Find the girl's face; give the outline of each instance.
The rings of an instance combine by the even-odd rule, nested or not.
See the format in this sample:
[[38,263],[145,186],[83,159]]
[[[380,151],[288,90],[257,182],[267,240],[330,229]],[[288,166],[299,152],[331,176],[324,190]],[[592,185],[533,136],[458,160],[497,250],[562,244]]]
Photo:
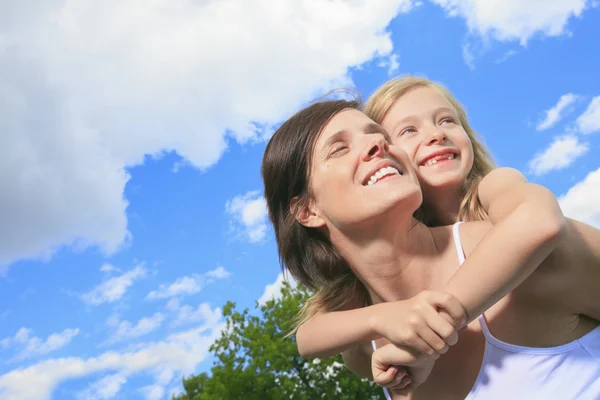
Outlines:
[[393,208],[402,210],[409,219],[422,202],[422,196],[417,177],[405,152],[395,146],[390,146],[387,132],[363,113],[353,109],[347,109],[337,114],[328,122],[315,143],[310,170],[310,223],[299,221],[306,225],[317,227],[327,226],[342,231],[371,222],[381,221],[381,217],[389,218],[388,211]]
[[420,86],[409,90],[396,101],[382,122],[382,126],[389,132],[392,142],[406,151],[415,169],[422,187],[425,197],[435,199],[436,193],[452,191],[462,187],[473,165],[474,155],[471,141],[460,123],[454,107],[442,94],[433,88],[425,86]]

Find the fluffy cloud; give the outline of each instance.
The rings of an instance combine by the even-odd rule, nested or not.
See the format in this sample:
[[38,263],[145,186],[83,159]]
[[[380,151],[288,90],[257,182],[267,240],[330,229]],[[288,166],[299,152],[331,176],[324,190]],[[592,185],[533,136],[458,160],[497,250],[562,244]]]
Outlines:
[[177,296],[191,295],[199,292],[208,283],[212,282],[216,279],[224,279],[230,276],[230,273],[224,267],[220,266],[215,269],[202,274],[195,274],[190,276],[186,276],[178,278],[171,284],[161,284],[158,289],[150,292],[147,296],[147,300],[153,300],[164,299]]
[[228,278],[231,274],[231,273],[221,266],[220,266],[215,269],[207,272],[205,275],[207,278],[222,279]]
[[291,276],[286,276],[285,277],[283,273],[279,273],[275,281],[271,284],[266,285],[263,293],[258,300],[259,305],[264,305],[268,301],[272,299],[279,299],[281,295],[281,290],[284,282],[288,282],[292,287],[296,287],[297,283]]
[[582,115],[580,115],[576,121],[576,125],[578,129],[581,133],[586,134],[594,133],[600,131],[600,96],[595,96],[592,100]]
[[567,135],[558,137],[550,144],[548,148],[536,155],[529,163],[530,172],[535,175],[542,175],[554,170],[564,169],[570,165],[578,158],[585,154],[589,149],[588,143],[581,143],[576,135]]
[[558,101],[556,105],[549,109],[544,112],[545,116],[543,120],[539,122],[536,128],[539,132],[540,131],[547,129],[553,126],[557,123],[563,118],[566,111],[568,107],[575,103],[578,97],[572,93],[568,93],[561,96]]
[[117,373],[115,374],[107,375],[93,383],[85,390],[76,397],[80,400],[98,400],[113,399],[119,392],[121,388],[127,381],[127,376],[122,373]]
[[133,285],[134,281],[145,277],[147,272],[143,266],[139,265],[132,270],[126,272],[121,275],[111,278],[98,285],[90,291],[82,295],[80,299],[89,304],[96,305],[104,303],[111,303],[120,300],[124,295],[129,287]]
[[528,1],[512,0],[493,1],[487,0],[431,0],[444,8],[452,16],[459,16],[465,19],[470,32],[486,39],[491,38],[501,41],[510,41],[517,40],[523,45],[536,34],[551,36],[557,36],[567,33],[566,27],[570,18],[581,16],[585,8],[590,4],[590,0],[532,0]]
[[88,358],[70,357],[45,360],[27,367],[16,369],[0,376],[0,392],[5,400],[43,400],[50,399],[55,388],[65,381],[98,374],[108,374],[98,381],[110,386],[102,390],[100,383],[91,386],[86,393],[90,393],[99,398],[115,396],[124,382],[133,374],[146,373],[154,377],[154,391],[159,387],[164,388],[175,379],[193,373],[197,365],[207,357],[209,345],[217,338],[224,326],[221,321],[211,322],[186,331],[174,334],[161,341],[139,344],[134,351],[120,353],[111,351],[102,354],[97,357]]
[[70,343],[73,338],[79,334],[79,329],[66,329],[61,332],[51,334],[44,340],[32,335],[32,330],[23,327],[16,333],[14,337],[3,339],[0,343],[0,347],[4,349],[11,348],[13,349],[22,348],[19,354],[12,360],[19,361],[41,355],[45,355],[62,348]]
[[178,326],[193,323],[203,322],[209,324],[214,324],[221,319],[222,316],[220,308],[212,309],[208,303],[200,303],[195,309],[189,305],[180,305],[176,299],[172,299],[167,305],[167,308],[175,314],[175,317],[173,321],[173,326]]
[[226,212],[231,218],[230,223],[232,231],[246,238],[250,243],[256,243],[264,240],[267,232],[267,209],[265,199],[261,196],[259,191],[251,191],[243,195],[237,196],[226,203]]
[[565,194],[558,199],[564,214],[569,217],[585,222],[600,229],[600,201],[597,200],[600,199],[600,168],[587,175],[585,179],[575,185]]
[[125,320],[120,320],[118,316],[115,315],[110,317],[107,321],[107,325],[115,329],[113,335],[103,344],[111,344],[136,338],[149,334],[159,328],[162,324],[165,318],[163,314],[158,312],[150,317],[144,317],[140,319],[134,325],[132,322]]
[[271,126],[322,91],[348,82],[348,69],[371,60],[389,57],[393,47],[385,26],[399,13],[412,9],[412,0],[307,1],[295,0],[274,3],[267,0],[178,1],[94,0],[33,1],[16,3],[0,14],[0,172],[0,203],[0,266],[25,258],[50,257],[61,245],[98,246],[107,254],[118,250],[129,238],[124,190],[129,178],[125,168],[143,163],[144,157],[174,150],[187,164],[204,170],[218,161],[231,139],[242,143],[262,139]]

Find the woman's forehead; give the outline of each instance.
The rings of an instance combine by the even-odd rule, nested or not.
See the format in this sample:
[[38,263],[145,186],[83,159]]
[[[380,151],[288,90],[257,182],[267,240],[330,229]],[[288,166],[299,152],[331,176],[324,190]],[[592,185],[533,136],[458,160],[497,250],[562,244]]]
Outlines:
[[385,133],[384,129],[359,110],[353,109],[345,109],[333,116],[327,123],[322,131],[318,141],[323,144],[330,141],[334,138],[340,136],[353,134],[374,133]]

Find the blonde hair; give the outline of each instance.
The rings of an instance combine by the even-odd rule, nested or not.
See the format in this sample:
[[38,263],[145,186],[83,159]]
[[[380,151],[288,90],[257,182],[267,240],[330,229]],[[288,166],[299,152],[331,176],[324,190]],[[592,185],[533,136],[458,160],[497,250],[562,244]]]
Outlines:
[[[482,178],[494,168],[493,160],[478,135],[470,126],[464,108],[446,87],[441,84],[422,77],[410,76],[402,76],[388,81],[376,90],[365,103],[364,112],[377,123],[381,123],[398,99],[412,89],[419,87],[428,87],[437,91],[450,102],[456,112],[460,122],[472,144],[474,155],[473,165],[465,180],[464,193],[460,206],[457,220],[462,221],[487,220],[487,215],[478,199],[477,188]],[[434,220],[433,215],[422,206],[416,215],[418,219],[427,224]]]
[[[411,89],[424,86],[435,89],[451,103],[455,110],[461,124],[471,141],[474,153],[474,160],[473,165],[465,181],[464,192],[457,219],[463,221],[483,220],[487,219],[487,215],[478,199],[477,190],[479,183],[483,177],[493,169],[493,160],[475,131],[470,127],[465,110],[446,87],[440,84],[424,78],[409,76],[403,76],[389,81],[376,90],[366,103],[364,107],[364,112],[377,123],[381,123],[396,101]],[[315,294],[306,301],[295,321],[292,330],[287,336],[294,334],[300,326],[319,313],[361,307],[367,305],[369,301],[369,295],[364,285],[351,270],[347,268],[346,272],[341,273],[334,279],[315,287]],[[428,225],[433,224],[434,218],[432,213],[422,206],[415,215],[417,219]]]

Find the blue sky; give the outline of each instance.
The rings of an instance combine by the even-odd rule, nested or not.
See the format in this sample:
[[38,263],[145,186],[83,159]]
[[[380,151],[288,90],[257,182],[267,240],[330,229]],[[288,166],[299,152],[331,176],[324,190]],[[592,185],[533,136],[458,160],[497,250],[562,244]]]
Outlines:
[[0,217],[0,399],[163,399],[179,388],[181,376],[210,369],[209,345],[222,328],[221,306],[229,299],[246,308],[272,295],[281,279],[276,249],[261,195],[260,164],[266,141],[276,127],[304,103],[333,88],[356,86],[365,97],[394,74],[420,74],[446,84],[466,107],[473,127],[481,133],[499,165],[519,168],[532,181],[545,185],[557,195],[566,214],[600,227],[600,92],[599,65],[600,10],[596,1],[564,0],[490,2],[484,0],[380,1],[248,1],[168,2],[57,0],[12,6],[0,16]]

